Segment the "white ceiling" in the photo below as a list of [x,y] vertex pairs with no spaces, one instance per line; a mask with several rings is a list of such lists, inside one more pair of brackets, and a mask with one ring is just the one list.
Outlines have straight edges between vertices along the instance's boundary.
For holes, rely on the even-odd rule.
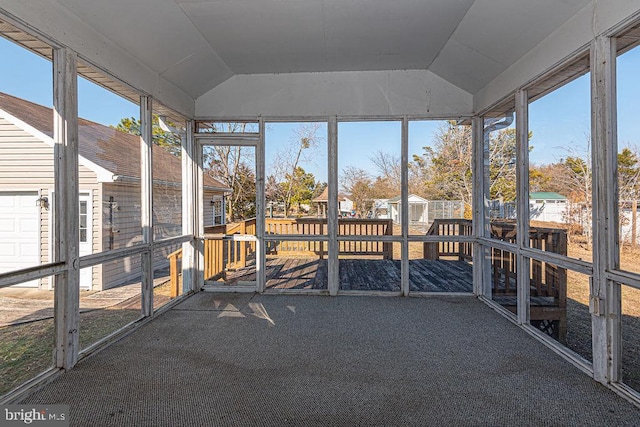
[[427,69],[471,94],[477,92],[589,3],[591,0],[107,0],[54,0],[103,35],[195,99],[236,74]]

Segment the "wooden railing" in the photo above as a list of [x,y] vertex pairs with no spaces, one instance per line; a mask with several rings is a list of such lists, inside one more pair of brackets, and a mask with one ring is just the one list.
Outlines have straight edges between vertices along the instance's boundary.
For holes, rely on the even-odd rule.
[[[362,255],[381,256],[385,259],[392,259],[392,242],[382,242],[357,240],[357,236],[377,236],[393,234],[393,223],[391,219],[374,219],[340,218],[338,222],[338,235],[343,237],[352,236],[355,240],[343,240],[338,243],[339,255]],[[279,219],[267,218],[265,226],[266,234],[271,236],[287,234],[291,235],[314,236],[327,234],[327,220],[322,218]],[[295,241],[267,242],[267,254],[274,255],[294,252],[301,255],[313,254],[323,258],[328,249],[326,241]]]
[[339,250],[339,255],[380,255],[385,259],[393,259],[393,242],[367,241],[357,240],[357,236],[376,236],[393,235],[393,224],[392,219],[370,219],[342,218],[338,220],[338,236],[344,237],[349,236],[354,237],[354,240],[343,240],[338,242]]
[[[424,259],[430,259],[437,260],[441,257],[456,257],[460,260],[467,261],[472,261],[472,242],[458,242],[447,241],[443,242],[424,242]],[[449,236],[472,236],[472,221],[464,219],[435,219],[426,235]]]
[[182,259],[182,249],[178,249],[167,256],[169,260],[170,266],[170,292],[171,298],[176,298],[179,294],[180,274],[181,268],[180,264]]
[[[541,261],[531,259],[531,274],[532,296],[552,296],[560,298],[566,298],[566,270]],[[515,256],[512,252],[494,248],[492,252],[492,271],[494,292],[509,295],[515,295],[516,267]],[[565,229],[531,227],[529,233],[530,247],[567,256],[567,233]],[[472,245],[468,242],[429,242],[424,244],[424,258],[437,260],[443,257],[456,257],[461,260],[471,261],[472,257]],[[436,219],[426,235],[447,236],[472,236],[471,220],[459,219]],[[516,228],[514,223],[491,222],[491,237],[512,243],[516,242]]]
[[[216,280],[225,277],[225,272],[246,267],[248,262],[255,257],[256,241],[232,240],[229,235],[256,235],[256,219],[248,220],[229,225],[210,226],[205,228],[204,243],[204,268],[205,280]],[[265,230],[267,235],[301,235],[301,241],[267,241],[265,252],[269,255],[283,255],[288,254],[318,256],[323,259],[328,250],[328,242],[303,240],[305,236],[318,236],[327,234],[327,220],[322,218],[304,218],[290,219],[269,218],[265,219]],[[338,221],[338,234],[343,237],[352,236],[354,240],[345,240],[338,243],[339,255],[356,255],[381,256],[385,259],[393,259],[393,248],[391,242],[368,241],[357,240],[358,236],[393,235],[393,220],[342,218]],[[179,273],[178,264],[182,257],[182,250],[178,250],[168,256],[171,268],[171,280],[177,282]]]
[[[567,275],[566,269],[538,260],[530,259],[530,294],[532,299],[553,297],[553,305],[537,305],[532,302],[531,309],[531,321],[551,321],[556,323],[557,330],[552,332],[559,340],[564,341],[566,337]],[[517,295],[517,269],[516,256],[513,252],[493,247],[491,254],[492,292],[494,297],[506,297],[505,307],[515,312],[515,298],[508,299]],[[531,227],[529,233],[530,247],[567,256],[567,231],[563,229],[551,228]],[[424,258],[437,260],[443,257],[452,257],[467,261],[472,261],[472,244],[463,242],[429,242],[424,244]],[[451,236],[472,236],[471,221],[463,219],[436,219],[426,235]],[[491,222],[491,237],[511,243],[516,243],[516,228],[514,223]]]

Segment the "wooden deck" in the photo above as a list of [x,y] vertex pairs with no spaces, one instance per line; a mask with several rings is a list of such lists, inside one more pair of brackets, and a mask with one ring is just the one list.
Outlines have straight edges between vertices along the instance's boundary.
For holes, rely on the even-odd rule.
[[[417,259],[409,261],[409,283],[411,292],[471,293],[473,291],[472,264],[466,261],[454,260],[445,260]],[[345,258],[339,260],[340,291],[367,291],[400,292],[401,269],[399,260],[381,259]],[[266,265],[267,289],[327,290],[327,260],[316,257],[268,257]],[[566,338],[566,310],[558,305],[553,297],[545,296],[530,296],[531,323],[563,343]],[[255,285],[256,276],[254,264],[252,260],[247,267],[234,271],[226,271],[226,280],[208,281],[205,284],[221,286]],[[516,314],[517,308],[517,294],[506,294],[504,273],[492,287],[494,301]],[[516,290],[515,283],[511,283],[510,288]]]
[[[464,261],[434,260],[410,260],[410,290],[418,292],[472,292],[472,265]],[[309,257],[268,257],[266,265],[267,289],[327,289],[327,260]],[[339,259],[340,290],[400,291],[400,261],[384,259]],[[255,266],[251,264],[245,268],[227,272],[226,281],[206,282],[210,284],[233,286],[248,284],[256,281]]]

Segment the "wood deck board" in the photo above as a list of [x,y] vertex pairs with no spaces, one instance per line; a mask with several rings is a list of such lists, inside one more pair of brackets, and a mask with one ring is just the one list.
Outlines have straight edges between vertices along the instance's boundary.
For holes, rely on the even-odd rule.
[[[422,260],[410,260],[410,283],[411,291],[426,292],[472,292],[472,266],[464,261]],[[354,259],[339,259],[340,290],[400,291],[400,260],[368,259]],[[267,288],[288,289],[327,289],[327,260],[308,257],[293,258],[269,257],[266,262]],[[249,266],[244,269],[228,272],[225,285],[233,286],[241,282],[255,281],[255,266]]]
[[[429,260],[410,260],[410,290],[414,292],[472,292],[472,265],[464,261],[446,260]],[[396,291],[400,291],[400,260],[368,259],[354,259],[339,259],[340,290]],[[327,289],[327,260],[314,257],[287,258],[281,257],[268,257],[266,264],[267,288],[288,289]],[[228,272],[225,285],[233,286],[243,282],[256,281],[255,267],[251,265],[243,269]],[[531,306],[554,306],[553,298],[531,297]],[[515,296],[496,296],[496,301],[503,305],[515,305]]]
[[466,262],[462,261],[437,260],[410,260],[410,291],[427,292],[472,292],[472,266]]

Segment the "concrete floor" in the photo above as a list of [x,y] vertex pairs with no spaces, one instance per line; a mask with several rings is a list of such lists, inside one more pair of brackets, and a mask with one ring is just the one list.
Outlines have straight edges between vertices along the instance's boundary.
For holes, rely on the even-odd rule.
[[72,426],[183,426],[255,426],[379,426],[472,425],[565,426],[640,425],[640,410],[588,377],[481,302],[471,297],[401,298],[298,296],[198,293],[110,347],[79,363],[76,367],[25,399],[25,403],[70,404]]

